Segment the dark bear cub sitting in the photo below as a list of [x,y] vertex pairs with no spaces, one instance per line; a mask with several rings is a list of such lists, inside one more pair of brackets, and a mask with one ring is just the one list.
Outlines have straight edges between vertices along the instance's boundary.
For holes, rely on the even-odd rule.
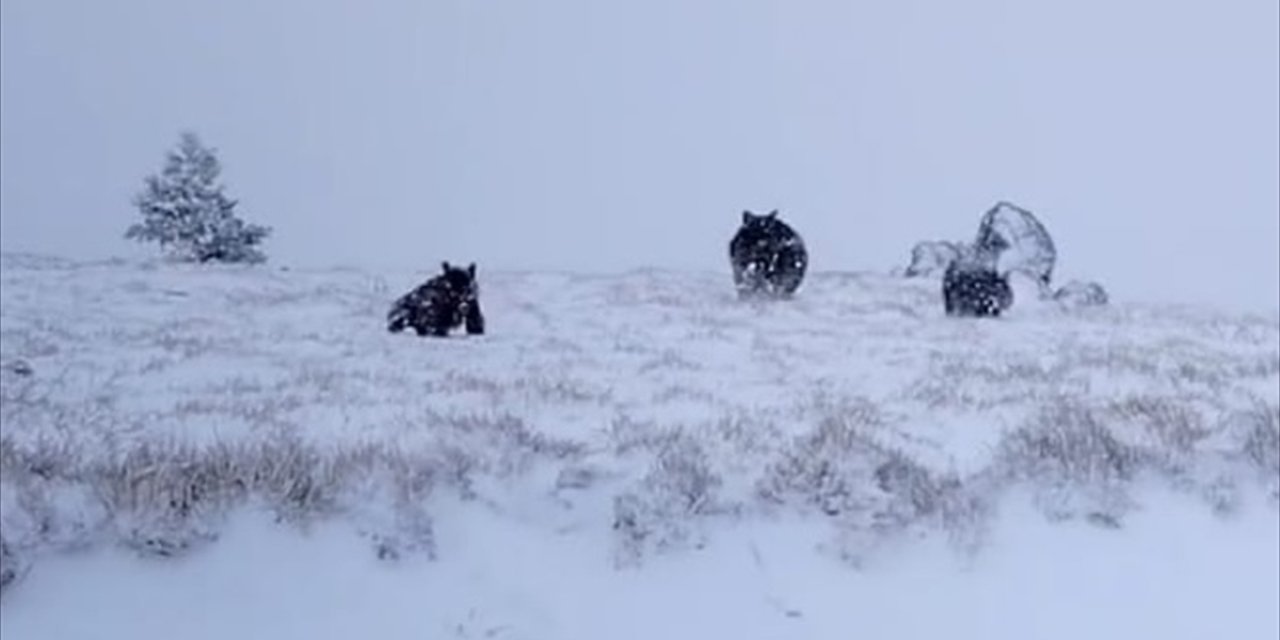
[[396,301],[387,315],[388,331],[397,333],[410,326],[421,336],[430,335],[440,337],[447,336],[450,331],[464,324],[467,334],[484,334],[484,320],[478,299],[478,286],[476,282],[476,266],[474,262],[464,269],[451,266],[448,262],[442,262],[443,273],[430,279]]
[[729,251],[735,286],[740,299],[759,297],[788,298],[800,287],[807,268],[808,256],[802,238],[788,225],[777,218],[778,212],[774,211],[761,217],[745,210],[742,215],[742,225],[730,242]]
[[997,317],[1012,305],[1013,293],[1006,276],[999,273],[992,267],[963,260],[956,260],[951,262],[944,274],[943,289],[945,312],[950,316]]

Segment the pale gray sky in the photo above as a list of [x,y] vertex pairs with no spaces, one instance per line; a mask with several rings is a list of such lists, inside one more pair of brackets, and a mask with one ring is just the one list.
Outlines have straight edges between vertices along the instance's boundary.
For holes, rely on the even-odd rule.
[[0,233],[3,248],[92,257],[140,254],[120,236],[136,214],[128,201],[184,128],[193,128],[222,153],[227,183],[249,219],[277,229],[268,250],[277,264],[433,267],[440,260],[479,261],[483,268],[617,269],[638,266],[727,269],[726,245],[743,209],[779,209],[807,239],[815,269],[884,269],[904,263],[915,239],[971,239],[982,211],[1004,198],[1035,210],[1059,243],[1061,278],[1097,278],[1121,298],[1280,307],[1280,10],[1275,0],[854,1],[752,0],[606,2],[599,0],[218,0],[3,0],[0,4]]

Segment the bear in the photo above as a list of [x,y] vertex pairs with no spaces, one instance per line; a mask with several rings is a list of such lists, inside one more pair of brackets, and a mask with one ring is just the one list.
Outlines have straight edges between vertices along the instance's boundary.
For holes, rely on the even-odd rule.
[[413,328],[419,336],[446,337],[450,331],[464,325],[467,335],[482,335],[485,331],[485,322],[478,298],[479,289],[476,279],[476,266],[474,262],[465,268],[455,267],[445,260],[442,264],[443,273],[428,280],[400,298],[393,304],[387,315],[388,331],[398,333],[409,327]]
[[1007,277],[988,265],[973,261],[955,260],[949,265],[943,276],[943,293],[945,313],[949,316],[988,317],[997,317],[1013,304],[1013,291]]
[[802,237],[778,217],[778,211],[774,210],[766,215],[756,215],[749,211],[743,211],[741,225],[729,244],[729,253],[735,287],[740,299],[755,298],[790,298],[803,281],[808,264],[808,256]]

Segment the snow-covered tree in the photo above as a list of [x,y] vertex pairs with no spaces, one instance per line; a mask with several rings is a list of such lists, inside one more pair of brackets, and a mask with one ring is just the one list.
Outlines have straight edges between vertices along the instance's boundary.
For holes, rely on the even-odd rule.
[[183,133],[177,148],[168,152],[162,173],[146,177],[144,190],[135,197],[134,202],[144,220],[130,226],[124,237],[145,242],[157,242],[176,259],[194,262],[260,263],[267,260],[259,245],[272,232],[269,227],[246,223],[235,214],[237,202],[224,195],[225,186],[219,182],[221,167],[214,150],[204,146],[195,133]]

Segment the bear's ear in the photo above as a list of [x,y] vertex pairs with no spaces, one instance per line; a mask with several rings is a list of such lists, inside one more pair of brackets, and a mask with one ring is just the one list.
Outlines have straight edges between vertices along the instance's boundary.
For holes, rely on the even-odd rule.
[[754,217],[750,211],[744,210],[742,214],[742,224],[749,224]]
[[476,264],[474,263],[470,263],[467,269],[469,276],[474,280],[476,273]]
[[766,218],[771,219],[776,219],[778,215],[778,210],[774,208],[766,217]]
[[451,266],[448,261],[443,261],[441,264],[442,268],[445,273],[449,272],[451,268]]

